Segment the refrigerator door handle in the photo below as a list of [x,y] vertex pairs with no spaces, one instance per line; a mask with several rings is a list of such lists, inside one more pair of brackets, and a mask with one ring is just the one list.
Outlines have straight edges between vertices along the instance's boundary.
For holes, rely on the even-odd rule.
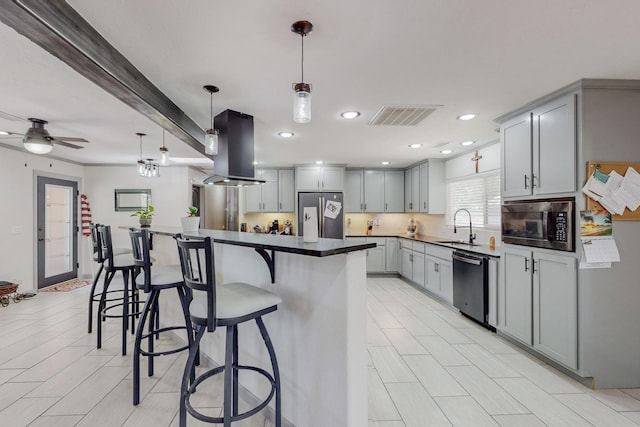
[[324,204],[323,201],[323,197],[319,197],[318,206],[318,221],[319,233],[319,237],[324,237],[323,234],[323,230],[324,220],[322,216],[322,208]]

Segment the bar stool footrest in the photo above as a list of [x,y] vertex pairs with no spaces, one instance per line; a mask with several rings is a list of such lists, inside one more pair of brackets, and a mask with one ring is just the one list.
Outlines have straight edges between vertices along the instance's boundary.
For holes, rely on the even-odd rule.
[[[190,349],[188,344],[181,347],[173,349],[160,352],[150,352],[143,350],[145,349],[140,348],[139,353],[143,356],[158,356],[169,355]],[[187,326],[170,326],[154,330],[141,336],[140,341],[160,333],[175,330],[187,330]]]
[[[224,422],[224,417],[213,417],[202,414],[190,405],[190,397],[199,384],[209,378],[221,373],[225,370],[225,366],[219,366],[197,377],[191,384],[186,393],[185,404],[187,412],[195,418],[201,421],[209,423],[216,423],[220,424]],[[275,395],[276,385],[274,378],[269,372],[259,367],[239,365],[233,369],[242,370],[248,370],[256,372],[265,377],[271,384],[271,391],[264,401],[252,408],[240,414],[231,416],[231,422],[239,421],[251,417],[265,408]]]

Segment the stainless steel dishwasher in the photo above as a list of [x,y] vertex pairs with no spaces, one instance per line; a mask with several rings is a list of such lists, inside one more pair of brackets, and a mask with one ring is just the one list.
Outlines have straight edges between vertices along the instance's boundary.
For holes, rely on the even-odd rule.
[[452,254],[453,264],[453,305],[460,310],[460,312],[469,317],[488,327],[488,258],[478,254],[460,251],[456,251]]

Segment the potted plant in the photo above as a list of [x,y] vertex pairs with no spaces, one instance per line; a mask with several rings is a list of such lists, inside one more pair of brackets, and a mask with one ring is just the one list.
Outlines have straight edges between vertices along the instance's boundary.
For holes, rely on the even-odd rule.
[[152,217],[154,213],[154,208],[152,205],[148,205],[147,209],[142,209],[135,212],[130,215],[133,216],[138,216],[139,218],[139,223],[141,227],[150,227],[152,219]]
[[199,229],[200,221],[200,217],[196,214],[198,214],[198,208],[194,206],[189,206],[187,212],[188,216],[181,218],[182,228],[184,232],[194,232]]

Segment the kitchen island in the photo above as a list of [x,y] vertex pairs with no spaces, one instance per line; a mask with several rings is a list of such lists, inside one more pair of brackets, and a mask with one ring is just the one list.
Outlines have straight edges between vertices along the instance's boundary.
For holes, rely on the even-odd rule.
[[[320,239],[315,243],[304,243],[302,237],[268,235],[223,231],[201,230],[188,235],[195,237],[212,237],[215,243],[216,280],[220,283],[241,281],[270,290],[280,295],[283,301],[275,312],[264,317],[278,357],[282,386],[283,425],[294,425],[300,427],[340,426],[367,427],[366,281],[366,250],[376,244],[332,239]],[[269,359],[254,324],[239,328],[240,362],[270,369]],[[177,251],[173,236],[182,231],[177,227],[152,227],[154,249],[153,254],[157,263],[177,263]],[[224,359],[224,334],[206,334],[200,349],[215,363]],[[180,323],[180,310],[174,295],[163,295],[161,302],[162,323]],[[259,399],[269,391],[261,378],[241,378],[241,385]]]

